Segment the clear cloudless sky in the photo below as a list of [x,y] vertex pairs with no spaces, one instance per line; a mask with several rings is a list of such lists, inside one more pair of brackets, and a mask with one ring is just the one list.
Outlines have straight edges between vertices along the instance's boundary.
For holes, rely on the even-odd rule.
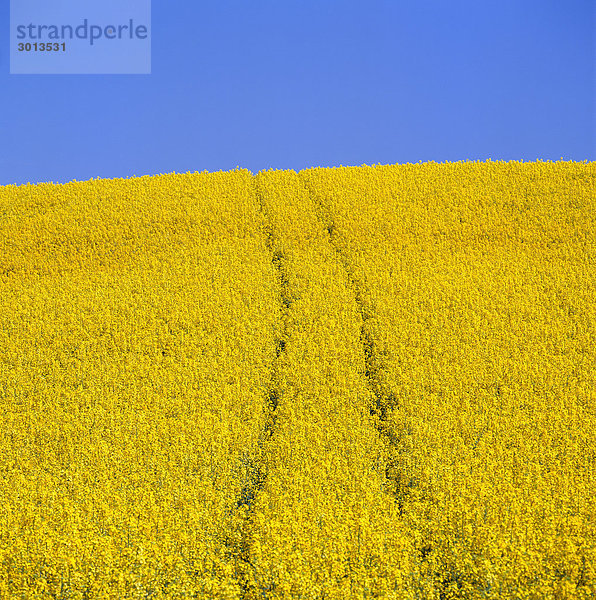
[[152,1],[152,75],[9,75],[9,4],[3,1],[0,11],[0,184],[79,180],[175,172],[228,170],[240,166],[256,172],[262,169],[429,161],[488,160],[596,160],[596,3],[592,0],[214,0]]

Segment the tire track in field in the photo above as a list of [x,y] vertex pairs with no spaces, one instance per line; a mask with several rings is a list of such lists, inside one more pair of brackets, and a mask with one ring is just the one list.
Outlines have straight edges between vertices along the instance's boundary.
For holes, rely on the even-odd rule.
[[[365,375],[369,388],[373,394],[374,400],[369,408],[373,423],[386,445],[388,458],[385,468],[386,490],[394,499],[397,504],[400,516],[408,518],[406,502],[416,484],[414,479],[403,464],[402,456],[406,450],[402,437],[389,418],[390,413],[399,410],[399,403],[395,393],[387,381],[388,368],[379,345],[370,330],[370,326],[375,318],[375,309],[365,300],[364,295],[368,291],[357,278],[351,265],[347,254],[338,243],[338,233],[332,213],[319,198],[315,188],[308,182],[301,179],[315,207],[319,218],[329,236],[330,243],[347,275],[362,321],[360,337],[363,348],[365,364]],[[441,562],[442,572],[433,567],[432,574],[434,589],[438,597],[443,600],[450,597],[453,585],[460,591],[465,584],[460,573]],[[435,541],[424,536],[416,545],[420,564],[426,564],[435,547]]]
[[373,394],[374,402],[368,407],[374,425],[387,445],[389,459],[386,465],[385,474],[388,490],[394,497],[401,516],[404,509],[404,501],[407,495],[409,478],[400,465],[399,457],[403,450],[401,438],[388,421],[389,413],[399,408],[395,394],[386,383],[386,375],[387,367],[369,326],[370,321],[374,318],[374,310],[364,299],[364,290],[354,274],[348,258],[337,242],[337,232],[333,217],[319,199],[315,189],[306,181],[301,179],[316,209],[318,217],[328,234],[330,243],[347,275],[362,322],[360,337],[364,355],[366,382]]
[[[369,409],[373,424],[386,444],[388,460],[385,465],[385,490],[396,502],[400,516],[407,518],[406,501],[410,495],[414,479],[404,466],[402,457],[406,449],[402,438],[388,417],[394,411],[399,410],[399,403],[395,393],[388,384],[386,375],[388,368],[378,344],[370,330],[371,321],[375,318],[374,308],[364,299],[365,289],[355,275],[346,252],[339,245],[337,231],[333,216],[320,200],[314,188],[303,180],[303,184],[307,190],[316,209],[319,218],[329,236],[330,244],[334,249],[340,263],[345,271],[362,319],[360,337],[363,348],[366,380],[374,399]],[[457,573],[452,573],[443,578],[434,572],[436,591],[442,600],[448,597],[448,587],[453,584],[461,588],[462,583]],[[433,549],[433,541],[424,539],[416,544],[418,557],[421,563],[425,563]]]
[[[241,598],[260,596],[266,599],[269,588],[259,582],[257,570],[250,558],[249,533],[252,528],[256,499],[267,479],[267,466],[264,457],[267,445],[275,434],[277,417],[276,413],[280,396],[278,381],[279,371],[278,367],[280,358],[285,351],[287,339],[287,318],[292,302],[292,298],[289,292],[289,284],[284,262],[285,258],[279,246],[257,182],[253,179],[260,210],[265,220],[265,242],[279,281],[279,291],[281,306],[281,331],[275,340],[275,351],[276,357],[271,367],[271,381],[267,398],[267,417],[258,439],[256,452],[246,453],[242,460],[244,483],[232,509],[240,516],[240,521],[232,539],[227,542],[230,552],[229,558],[235,562],[235,576],[241,589]],[[251,584],[252,579],[257,582],[258,588]],[[253,578],[250,577],[247,571],[253,571]]]

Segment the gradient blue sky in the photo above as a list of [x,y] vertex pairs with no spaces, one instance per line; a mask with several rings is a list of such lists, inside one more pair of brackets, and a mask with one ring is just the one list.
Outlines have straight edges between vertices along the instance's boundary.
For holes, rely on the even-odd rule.
[[0,18],[3,41],[0,50],[0,184],[130,176],[171,172],[230,170],[238,165],[252,170],[322,166],[488,159],[521,160],[596,160],[596,4],[593,0],[405,1],[260,0],[152,2],[152,75],[9,75],[9,4],[3,1]]

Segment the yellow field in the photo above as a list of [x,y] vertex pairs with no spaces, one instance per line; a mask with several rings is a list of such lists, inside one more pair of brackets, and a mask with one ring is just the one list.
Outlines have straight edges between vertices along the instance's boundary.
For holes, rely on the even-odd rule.
[[205,173],[0,188],[0,598],[151,598],[302,599],[593,598],[596,594],[596,163],[563,162],[509,163],[491,161],[282,171]]

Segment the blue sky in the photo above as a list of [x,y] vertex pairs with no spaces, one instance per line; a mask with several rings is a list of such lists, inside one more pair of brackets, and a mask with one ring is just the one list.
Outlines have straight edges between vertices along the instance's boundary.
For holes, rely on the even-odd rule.
[[4,32],[0,56],[0,185],[208,170],[287,168],[428,161],[596,159],[595,58],[596,5],[592,0],[406,1],[259,0],[165,2],[154,0],[152,7],[152,75],[9,75],[9,6],[3,2],[0,14],[0,31]]

